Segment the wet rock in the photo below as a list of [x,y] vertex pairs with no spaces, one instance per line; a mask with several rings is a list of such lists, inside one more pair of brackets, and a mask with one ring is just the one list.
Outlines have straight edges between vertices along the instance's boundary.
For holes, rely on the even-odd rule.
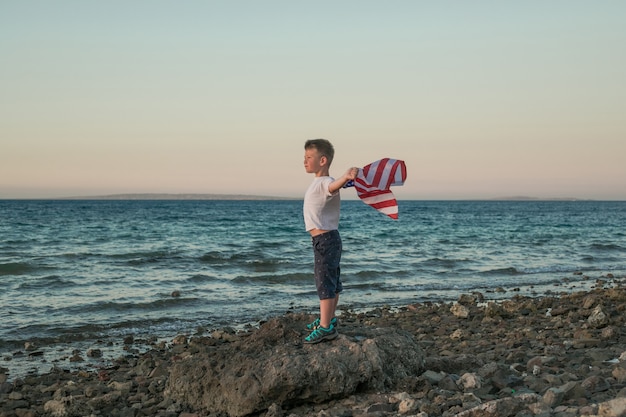
[[464,373],[457,382],[457,384],[462,390],[467,391],[473,391],[482,388],[482,380],[477,374],[473,373]]
[[448,374],[450,375],[445,375],[437,384],[439,388],[443,390],[452,392],[459,391],[460,389],[457,382],[459,378],[457,375],[456,375]]
[[469,317],[470,313],[470,309],[466,306],[462,304],[458,303],[454,303],[456,304],[453,304],[450,310],[455,317],[464,319]]
[[[429,370],[450,373],[458,372],[462,370],[466,370],[478,368],[484,366],[484,361],[476,355],[459,354],[446,357],[445,356],[425,357],[425,368]],[[442,350],[437,353],[441,354]]]
[[626,368],[620,367],[615,367],[611,373],[618,383],[622,383],[622,384],[626,382]]
[[239,339],[238,338],[234,329],[227,327],[228,328],[218,329],[211,333],[211,337],[214,339],[223,341],[228,342],[233,342]]
[[606,314],[603,310],[601,306],[596,306],[592,312],[587,321],[588,321],[589,325],[596,328],[600,328],[606,326],[608,323],[608,318]]
[[524,394],[519,396],[493,400],[457,414],[455,417],[512,417],[522,410],[527,408],[528,405],[538,402],[541,398],[535,394]]
[[373,404],[366,408],[366,413],[370,414],[379,412],[386,413],[390,413],[394,411],[395,411],[395,406],[394,404],[386,403],[375,403],[377,404]]
[[607,401],[599,404],[598,411],[598,415],[605,417],[622,417],[626,415],[626,398],[622,397]]
[[172,344],[175,345],[186,345],[188,341],[187,338],[187,336],[183,335],[178,335],[172,340]]
[[95,358],[101,358],[103,354],[101,349],[88,349],[86,355],[88,356],[86,357]]
[[565,396],[565,392],[558,388],[554,388],[550,387],[544,394],[542,399],[543,403],[549,407],[553,408],[561,404]]
[[408,333],[389,328],[367,329],[367,335],[354,337],[342,334],[332,342],[303,346],[301,328],[306,319],[292,315],[281,319],[273,319],[264,324],[259,331],[243,340],[208,348],[172,366],[166,393],[167,396],[196,410],[219,412],[234,416],[242,416],[267,409],[273,403],[292,405],[306,402],[317,403],[347,396],[358,391],[381,390],[396,387],[398,382],[422,372],[424,359],[420,348]]
[[592,394],[609,390],[611,386],[609,382],[604,378],[600,376],[594,375],[587,378],[581,383],[581,387],[585,389],[588,393]]
[[425,371],[420,377],[426,380],[432,385],[436,385],[446,376],[445,373],[441,372],[437,372],[430,370]]
[[67,415],[67,410],[64,402],[57,400],[48,400],[44,405],[44,411],[54,417],[63,417]]

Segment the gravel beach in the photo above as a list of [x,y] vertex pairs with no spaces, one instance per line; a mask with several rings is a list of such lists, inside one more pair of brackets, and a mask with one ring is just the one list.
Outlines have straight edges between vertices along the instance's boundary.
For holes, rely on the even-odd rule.
[[[416,416],[423,417],[446,416],[472,417],[483,416],[624,416],[626,410],[626,279],[609,275],[596,281],[592,290],[547,294],[535,297],[520,296],[511,291],[508,299],[496,302],[486,300],[485,294],[475,293],[463,295],[454,303],[418,303],[399,308],[380,308],[365,312],[342,311],[340,317],[340,339],[315,346],[315,353],[343,344],[349,346],[373,335],[374,329],[391,329],[408,335],[421,351],[423,366],[419,373],[392,382],[393,389],[372,392],[365,383],[357,389],[321,402],[277,402],[249,414],[269,417],[290,416]],[[48,373],[12,379],[6,368],[0,368],[0,417],[61,416],[147,416],[188,417],[230,414],[219,410],[195,409],[171,393],[171,366],[220,351],[233,354],[246,344],[264,343],[263,332],[270,326],[281,326],[287,330],[311,317],[302,313],[289,313],[246,330],[220,329],[208,335],[180,335],[168,342],[155,343],[146,353],[133,353],[132,339],[126,341],[128,353],[101,367],[72,370],[57,368]],[[305,331],[281,342],[281,349],[290,344],[298,345]],[[76,356],[98,355],[97,349],[89,352],[75,352]],[[191,392],[186,395],[210,396],[212,393]]]

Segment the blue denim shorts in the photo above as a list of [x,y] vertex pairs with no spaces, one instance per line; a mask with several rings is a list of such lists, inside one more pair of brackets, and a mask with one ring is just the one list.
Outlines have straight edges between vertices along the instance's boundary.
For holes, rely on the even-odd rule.
[[312,237],[312,242],[314,254],[314,272],[317,291],[320,300],[325,299],[332,299],[343,290],[342,283],[340,279],[340,262],[342,250],[342,243],[341,238],[337,229]]

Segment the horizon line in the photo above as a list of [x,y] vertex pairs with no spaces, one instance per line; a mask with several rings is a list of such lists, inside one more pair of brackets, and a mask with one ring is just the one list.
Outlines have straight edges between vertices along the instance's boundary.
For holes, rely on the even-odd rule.
[[[24,197],[8,198],[0,197],[0,200],[302,200],[304,197],[293,197],[262,195],[236,194],[210,193],[119,193],[117,194],[76,196],[54,197]],[[400,199],[406,201],[625,201],[622,199],[599,199],[571,197],[544,197],[522,196],[502,196],[504,197],[480,198],[418,198]],[[356,198],[344,199],[347,200],[359,200]]]

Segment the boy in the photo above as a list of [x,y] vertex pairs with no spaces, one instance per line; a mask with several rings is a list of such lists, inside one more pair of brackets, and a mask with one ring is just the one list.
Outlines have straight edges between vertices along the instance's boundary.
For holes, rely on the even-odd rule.
[[306,230],[312,237],[314,256],[314,269],[317,292],[320,300],[320,317],[306,327],[313,332],[306,337],[304,343],[311,344],[333,339],[338,336],[336,328],[337,321],[335,313],[339,298],[339,293],[343,290],[340,278],[340,263],[342,244],[338,229],[340,209],[340,198],[339,191],[347,182],[356,178],[359,169],[354,167],[347,170],[345,174],[336,180],[329,176],[329,169],[334,156],[334,148],[328,140],[322,139],[312,139],[305,142],[304,166],[307,173],[315,174],[315,178],[307,190],[304,199],[303,212]]

